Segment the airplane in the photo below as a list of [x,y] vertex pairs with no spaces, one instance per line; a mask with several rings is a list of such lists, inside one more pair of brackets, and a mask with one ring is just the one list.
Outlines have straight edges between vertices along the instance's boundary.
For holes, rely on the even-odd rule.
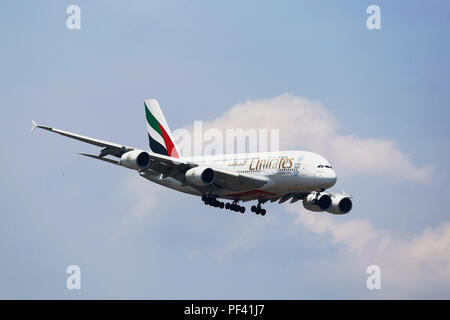
[[305,209],[315,212],[326,212],[339,215],[349,213],[352,208],[352,196],[345,193],[337,194],[325,191],[336,184],[337,176],[329,162],[322,156],[316,153],[304,151],[284,151],[206,156],[183,157],[180,153],[158,102],[154,99],[146,99],[144,102],[148,137],[150,150],[142,150],[120,144],[105,141],[41,125],[32,120],[32,131],[37,128],[49,131],[102,148],[98,155],[81,153],[81,155],[131,169],[136,170],[141,177],[170,189],[201,197],[204,204],[214,207],[244,213],[246,209],[240,202],[256,201],[256,204],[251,206],[251,211],[258,215],[264,216],[267,210],[261,207],[267,202],[276,202],[283,203],[289,200],[293,203],[301,199]]

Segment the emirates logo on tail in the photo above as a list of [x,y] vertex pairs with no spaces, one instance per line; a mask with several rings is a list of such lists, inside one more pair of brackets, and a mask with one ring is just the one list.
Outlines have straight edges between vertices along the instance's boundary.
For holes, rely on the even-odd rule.
[[178,150],[174,143],[173,137],[169,127],[162,112],[158,102],[154,99],[149,99],[144,101],[146,115],[148,138],[149,136],[149,144],[151,151],[159,154],[168,156],[176,158],[180,158]]

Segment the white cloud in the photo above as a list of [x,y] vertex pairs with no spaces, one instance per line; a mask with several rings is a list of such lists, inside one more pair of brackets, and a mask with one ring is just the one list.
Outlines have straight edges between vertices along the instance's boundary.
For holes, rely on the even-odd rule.
[[299,149],[317,152],[327,157],[337,169],[338,175],[364,174],[385,176],[418,181],[429,181],[432,173],[432,168],[428,166],[419,167],[412,163],[409,155],[402,152],[394,141],[383,139],[368,139],[340,133],[338,121],[320,102],[286,94],[270,99],[249,100],[243,103],[239,103],[232,107],[221,116],[211,121],[203,123],[204,131],[210,128],[216,128],[221,130],[241,128],[245,130],[252,128],[280,129],[280,150]]
[[433,228],[427,228],[416,234],[401,235],[390,231],[377,229],[369,221],[356,219],[348,221],[340,221],[340,217],[332,216],[326,213],[308,213],[304,210],[290,207],[291,211],[296,213],[296,224],[316,234],[323,234],[342,250],[343,257],[335,263],[345,267],[340,269],[348,270],[349,276],[353,273],[361,274],[368,265],[375,264],[380,266],[382,274],[382,295],[393,298],[442,297],[450,294],[450,222],[444,222]]

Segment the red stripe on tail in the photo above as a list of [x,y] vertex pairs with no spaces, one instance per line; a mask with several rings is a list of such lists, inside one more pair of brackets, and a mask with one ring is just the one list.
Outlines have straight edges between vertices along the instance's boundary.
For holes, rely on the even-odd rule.
[[169,156],[176,158],[179,158],[179,155],[172,141],[167,133],[161,124],[158,122],[166,147],[167,151]]

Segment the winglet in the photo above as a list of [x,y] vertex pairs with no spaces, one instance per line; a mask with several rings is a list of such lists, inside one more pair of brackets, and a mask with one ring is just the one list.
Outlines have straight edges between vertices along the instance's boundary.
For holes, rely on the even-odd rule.
[[31,132],[38,126],[36,122],[33,120],[32,121],[32,125]]

